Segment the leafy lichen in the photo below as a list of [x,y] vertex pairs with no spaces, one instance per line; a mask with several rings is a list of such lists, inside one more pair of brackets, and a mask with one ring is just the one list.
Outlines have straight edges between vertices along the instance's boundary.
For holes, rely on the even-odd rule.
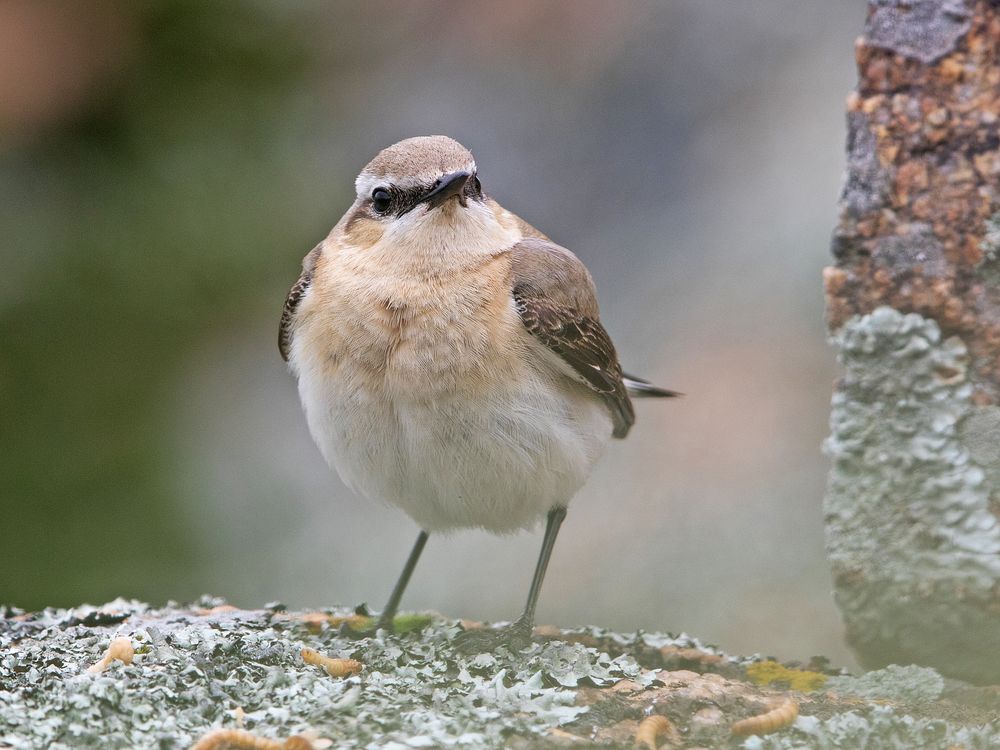
[[976,275],[993,290],[1000,288],[1000,212],[987,219],[985,233],[980,246],[983,254],[982,258],[976,268]]
[[[590,627],[564,632],[551,627],[520,651],[501,647],[489,654],[467,655],[455,649],[459,624],[435,616],[417,633],[388,635],[381,631],[356,640],[328,623],[316,630],[316,621],[349,618],[348,612],[292,613],[277,606],[245,612],[206,598],[196,608],[156,608],[120,599],[107,605],[27,614],[0,607],[0,748],[103,748],[180,750],[212,730],[241,728],[261,739],[304,735],[327,739],[337,748],[512,747],[527,750],[586,740],[605,746],[631,746],[642,717],[664,715],[681,731],[685,743],[708,747],[735,746],[730,723],[752,715],[782,695],[781,686],[759,687],[741,678],[753,658],[732,658],[685,636],[645,633],[620,634]],[[805,711],[832,718],[824,722],[802,715],[792,729],[782,729],[778,747],[855,747],[857,743],[836,744],[843,738],[866,737],[870,748],[904,746],[879,744],[871,738],[905,738],[914,747],[938,747],[921,741],[934,725],[942,736],[975,738],[968,748],[988,747],[998,734],[968,728],[997,715],[992,705],[977,712],[945,695],[935,703],[907,703],[908,717],[896,709],[875,714],[856,695],[845,699],[826,691],[798,697]],[[703,650],[730,665],[731,677],[706,670],[662,669],[657,656],[660,650]],[[303,648],[362,663],[361,673],[335,678],[302,660]],[[127,638],[136,651],[132,664],[111,663],[102,674],[87,673],[115,638]],[[868,678],[881,701],[887,685],[907,682],[908,672],[891,680],[861,677],[854,688],[860,695]],[[917,682],[930,689],[934,675],[919,674]],[[958,717],[960,724],[929,721],[938,716]],[[837,719],[845,711],[855,711],[855,718]]]
[[883,306],[870,314],[849,319],[834,337],[845,371],[832,400],[831,435],[825,446],[833,462],[825,500],[827,547],[834,575],[836,597],[847,625],[848,637],[863,664],[872,667],[914,662],[936,667],[940,672],[983,682],[1000,680],[1000,622],[991,608],[1000,576],[1000,525],[990,506],[990,473],[975,460],[959,427],[972,410],[972,388],[966,376],[967,352],[959,338],[943,339],[936,321]]
[[894,712],[891,708],[876,706],[867,712],[848,712],[823,720],[810,716],[799,716],[791,730],[780,734],[748,738],[742,745],[747,750],[836,750],[842,748],[864,748],[868,750],[912,750],[916,748],[931,750],[954,748],[983,749],[996,747],[1000,740],[1000,730],[996,726],[954,727],[943,721],[916,718]]
[[972,13],[965,0],[942,2],[938,0],[872,0],[866,30],[867,38],[872,45],[883,47],[899,54],[930,63],[953,50],[957,42],[968,32]]
[[[535,643],[520,652],[505,651],[472,657],[456,653],[452,643],[459,625],[423,615],[404,616],[398,625],[414,634],[386,636],[383,632],[355,642],[331,627],[317,633],[274,610],[203,610],[211,616],[173,610],[155,611],[139,602],[116,601],[99,610],[47,610],[37,615],[0,619],[0,748],[185,748],[210,728],[235,726],[234,711],[241,708],[246,728],[267,736],[285,736],[315,729],[336,740],[338,747],[366,747],[369,743],[432,746],[500,747],[508,734],[531,735],[574,720],[589,709],[576,703],[572,685],[603,685],[623,679],[648,682],[653,678],[626,655],[614,658],[582,645],[556,642]],[[360,675],[335,680],[301,660],[304,646],[332,655],[358,659],[365,667]],[[114,664],[98,677],[85,670],[102,656],[114,635],[128,635],[138,646],[133,665]],[[86,625],[81,623],[95,611],[107,613]]]
[[836,676],[829,679],[827,687],[832,690],[859,697],[875,700],[891,700],[909,703],[922,703],[937,700],[944,690],[944,680],[936,670],[915,665],[907,666],[890,665],[886,668],[869,672],[859,676]]
[[992,216],[987,222],[986,232],[982,242],[982,247],[986,260],[993,261],[1000,259],[1000,212]]

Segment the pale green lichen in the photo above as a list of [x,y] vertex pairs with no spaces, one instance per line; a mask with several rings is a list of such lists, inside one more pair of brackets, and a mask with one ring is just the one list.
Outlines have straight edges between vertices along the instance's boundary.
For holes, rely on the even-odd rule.
[[982,243],[982,247],[986,261],[996,261],[1000,256],[1000,213],[997,213],[987,220],[986,231]]
[[825,444],[833,463],[825,499],[827,548],[834,576],[836,597],[846,622],[849,639],[866,666],[883,666],[891,662],[919,662],[972,681],[1000,681],[1000,619],[988,609],[1000,576],[1000,525],[990,509],[991,488],[987,472],[975,461],[959,432],[959,424],[972,412],[971,387],[966,377],[966,347],[957,337],[943,340],[935,321],[883,307],[868,315],[851,319],[832,337],[846,371],[833,396],[830,437]]
[[[47,611],[30,615],[0,607],[0,748],[63,750],[86,748],[182,750],[211,728],[236,728],[240,707],[246,729],[261,737],[280,739],[310,730],[341,748],[404,750],[416,747],[503,748],[534,750],[593,737],[602,746],[622,746],[618,723],[656,711],[668,714],[682,732],[694,732],[696,712],[708,702],[719,710],[716,720],[686,738],[710,747],[736,746],[722,712],[746,715],[746,701],[765,705],[776,693],[718,676],[642,669],[630,655],[611,656],[603,650],[555,640],[532,643],[518,652],[503,648],[470,657],[456,650],[457,624],[435,616],[421,631],[404,635],[379,634],[353,641],[332,627],[315,632],[299,613],[283,613],[280,607],[251,611],[209,609],[222,602],[205,598],[197,608],[153,608],[121,599],[99,608]],[[890,714],[866,711],[843,721],[800,717],[794,728],[782,729],[780,747],[884,747],[872,738],[908,738],[912,747],[938,747],[917,741],[926,737],[927,715],[932,705],[912,702]],[[656,633],[617,633],[585,627],[569,638],[587,636],[615,653],[648,654],[652,648],[694,648],[695,639]],[[300,658],[304,646],[330,656],[356,658],[364,664],[361,674],[336,680]],[[138,652],[131,666],[115,663],[100,675],[86,673],[115,636],[128,636]],[[842,701],[817,691],[803,704],[825,713],[857,709],[857,700]],[[940,736],[986,738],[992,735],[937,721]],[[843,738],[867,737],[868,745],[834,742]],[[879,696],[894,684],[904,677],[880,681]],[[930,679],[922,672],[915,676],[927,695]],[[918,719],[899,715],[915,706]],[[963,709],[956,714],[959,722],[971,723]],[[573,734],[551,735],[557,726]],[[991,746],[984,740],[966,749]]]
[[970,409],[959,423],[959,440],[968,451],[973,461],[984,470],[988,484],[995,494],[1000,488],[1000,406],[981,406]]
[[1000,285],[1000,213],[996,213],[987,221],[983,239],[981,243],[981,248],[983,252],[983,257],[976,269],[977,276],[986,284],[988,289],[996,290]]
[[847,748],[863,748],[867,750],[942,750],[959,747],[969,750],[983,750],[1000,746],[1000,728],[994,726],[968,727],[955,727],[943,721],[917,718],[896,713],[890,707],[874,707],[871,711],[839,714],[825,720],[810,716],[799,716],[792,728],[779,734],[747,738],[741,746],[747,750],[841,750]]
[[[27,619],[0,618],[0,748],[66,750],[73,748],[187,748],[203,733],[215,727],[235,727],[234,709],[243,709],[247,728],[262,736],[283,737],[312,729],[334,740],[337,747],[502,747],[508,735],[532,736],[576,719],[588,709],[576,704],[572,685],[606,685],[625,678],[647,684],[654,678],[627,655],[616,658],[581,645],[556,642],[534,643],[518,653],[502,649],[491,655],[464,656],[453,648],[458,624],[436,619],[411,636],[372,636],[356,642],[331,629],[317,634],[272,610],[221,612],[204,618],[178,609],[152,610],[140,603],[119,600],[99,609],[49,610]],[[302,647],[314,648],[328,655],[356,658],[364,664],[361,675],[335,680],[301,660]],[[128,635],[138,649],[133,665],[115,664],[99,677],[86,672],[116,635]],[[220,603],[208,599],[202,607]]]
[[935,669],[913,665],[907,666],[891,665],[883,669],[873,671],[857,676],[835,676],[828,679],[826,686],[828,690],[848,695],[874,700],[890,700],[908,703],[924,703],[938,700],[944,689],[944,680]]

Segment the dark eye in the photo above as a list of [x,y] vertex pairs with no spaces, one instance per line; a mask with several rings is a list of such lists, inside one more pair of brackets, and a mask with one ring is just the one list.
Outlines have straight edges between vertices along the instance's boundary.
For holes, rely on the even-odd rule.
[[473,190],[475,195],[479,196],[482,192],[482,188],[481,183],[477,175],[473,176],[472,184]]
[[383,188],[376,188],[373,192],[371,197],[372,205],[375,211],[379,213],[385,213],[389,210],[391,203],[391,197],[388,191]]

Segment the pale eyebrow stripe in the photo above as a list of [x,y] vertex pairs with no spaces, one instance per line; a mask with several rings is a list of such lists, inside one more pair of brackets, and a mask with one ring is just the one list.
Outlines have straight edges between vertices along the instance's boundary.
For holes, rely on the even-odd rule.
[[[398,177],[379,176],[372,173],[363,171],[358,177],[355,183],[358,195],[368,196],[377,187],[387,187],[391,185],[404,189],[423,186],[437,179],[438,174],[427,174],[416,176],[411,175]],[[477,173],[478,169],[475,159],[457,168]]]

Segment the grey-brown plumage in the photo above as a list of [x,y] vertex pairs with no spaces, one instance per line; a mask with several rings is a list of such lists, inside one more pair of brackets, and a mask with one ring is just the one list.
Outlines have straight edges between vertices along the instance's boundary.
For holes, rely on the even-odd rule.
[[[603,398],[611,413],[614,425],[613,437],[624,438],[634,423],[635,415],[630,397],[675,397],[680,393],[656,387],[644,380],[623,373],[613,343],[600,321],[595,285],[585,266],[572,252],[552,242],[540,232],[519,217],[515,217],[526,237],[511,249],[512,266],[511,291],[517,310],[526,329],[568,365],[580,379]],[[279,350],[285,362],[289,359],[296,309],[311,284],[313,269],[323,248],[319,244],[304,258],[301,275],[289,291],[284,303],[279,328]]]
[[317,259],[321,251],[321,245],[317,245],[305,258],[303,262],[303,269],[298,279],[287,294],[282,311],[279,328],[279,350],[284,361],[288,362],[292,338],[292,329],[296,310],[311,283],[313,270]]
[[636,419],[613,343],[600,322],[596,291],[592,278],[582,262],[569,251],[549,241],[532,238],[518,243],[512,250],[512,294],[522,321],[528,331],[572,368],[573,372],[604,399],[610,410],[614,424],[614,438],[624,438]]
[[565,510],[612,437],[624,437],[636,419],[630,397],[676,395],[623,374],[611,339],[601,325],[593,280],[580,260],[484,194],[474,158],[465,147],[442,135],[411,138],[383,150],[357,175],[355,201],[327,239],[306,257],[301,275],[284,302],[278,345],[299,380],[299,391],[313,437],[332,466],[359,494],[397,504],[423,528],[378,624],[388,628],[430,531],[475,527],[501,533],[531,526],[540,516],[547,518],[545,536],[524,612],[507,634],[529,635],[540,588]]

